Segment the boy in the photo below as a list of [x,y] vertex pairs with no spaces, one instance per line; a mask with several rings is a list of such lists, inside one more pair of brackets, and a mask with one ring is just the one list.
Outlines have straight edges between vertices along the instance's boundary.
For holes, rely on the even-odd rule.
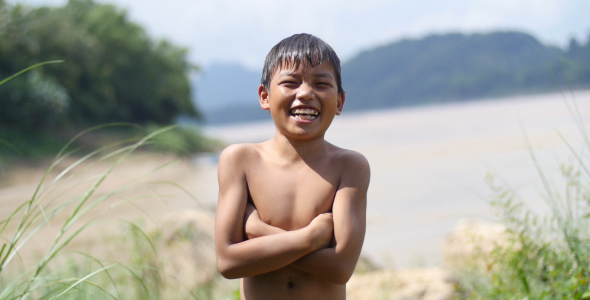
[[276,128],[274,138],[262,143],[233,145],[226,148],[220,156],[218,173],[219,195],[215,227],[217,262],[219,271],[225,278],[241,278],[240,290],[242,299],[254,300],[277,299],[315,299],[334,300],[345,299],[346,283],[351,276],[361,251],[365,233],[366,197],[370,174],[368,162],[361,154],[336,147],[324,140],[324,135],[335,116],[341,113],[346,98],[341,83],[339,59],[330,46],[318,38],[308,34],[298,34],[282,40],[267,55],[258,94],[261,108],[270,112]]

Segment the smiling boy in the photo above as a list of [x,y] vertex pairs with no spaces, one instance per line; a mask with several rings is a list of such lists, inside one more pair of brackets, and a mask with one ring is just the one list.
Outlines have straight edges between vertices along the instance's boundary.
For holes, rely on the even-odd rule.
[[225,278],[241,278],[240,290],[242,299],[324,299],[337,300],[346,298],[346,283],[352,274],[361,251],[366,225],[366,198],[370,174],[368,162],[361,154],[332,145],[323,138],[335,115],[341,114],[346,98],[342,88],[339,59],[330,46],[318,38],[308,34],[298,34],[282,40],[267,55],[258,94],[261,108],[270,111],[276,129],[273,139],[257,144],[240,144],[227,147],[221,154],[218,167],[219,193],[215,231],[218,269]]

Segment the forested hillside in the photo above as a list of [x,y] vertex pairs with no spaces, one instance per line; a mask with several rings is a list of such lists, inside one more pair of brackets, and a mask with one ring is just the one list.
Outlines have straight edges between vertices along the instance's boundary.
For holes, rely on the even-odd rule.
[[458,34],[436,35],[414,40],[406,39],[361,53],[343,65],[343,82],[349,100],[346,104],[347,109],[367,109],[385,107],[393,107],[467,100],[485,97],[494,97],[518,93],[529,93],[553,91],[560,87],[588,87],[590,83],[590,42],[581,45],[573,39],[568,50],[542,44],[532,36],[517,32],[495,32],[487,34]]

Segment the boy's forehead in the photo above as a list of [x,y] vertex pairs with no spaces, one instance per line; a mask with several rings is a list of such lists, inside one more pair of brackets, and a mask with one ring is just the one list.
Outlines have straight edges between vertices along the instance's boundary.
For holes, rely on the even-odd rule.
[[330,71],[335,75],[336,71],[334,67],[331,62],[327,61],[322,61],[321,63],[313,65],[309,61],[303,60],[305,61],[297,61],[292,59],[288,60],[287,59],[282,61],[282,63],[277,65],[272,73],[275,75],[286,73],[291,73],[300,69],[304,70],[307,69],[312,68],[312,69],[325,67],[329,67]]

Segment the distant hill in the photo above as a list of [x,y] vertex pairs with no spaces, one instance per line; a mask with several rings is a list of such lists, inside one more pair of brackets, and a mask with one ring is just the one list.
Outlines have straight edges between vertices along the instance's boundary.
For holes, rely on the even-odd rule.
[[[560,87],[588,87],[590,83],[590,40],[582,45],[573,39],[567,50],[544,45],[531,35],[518,32],[494,32],[485,34],[455,34],[433,35],[418,39],[405,39],[360,53],[355,57],[343,63],[343,86],[347,94],[346,111],[375,109],[472,100],[516,94],[548,92],[556,90]],[[238,65],[214,65],[206,73],[202,80],[197,83],[198,97],[197,102],[210,124],[239,122],[268,119],[268,113],[258,107],[256,91],[260,79],[260,71],[250,71]]]
[[[581,72],[590,75],[588,60],[590,56],[590,43],[568,52],[552,46],[545,46],[532,36],[517,32],[494,32],[487,34],[456,34],[434,35],[414,40],[406,39],[361,53],[343,65],[343,82],[347,95],[346,109],[370,109],[384,107],[393,107],[467,100],[485,97],[493,97],[519,93],[544,92],[556,90],[559,84],[565,87],[570,83],[577,87],[590,82],[584,81]],[[563,66],[568,66],[568,71],[564,72]]]

